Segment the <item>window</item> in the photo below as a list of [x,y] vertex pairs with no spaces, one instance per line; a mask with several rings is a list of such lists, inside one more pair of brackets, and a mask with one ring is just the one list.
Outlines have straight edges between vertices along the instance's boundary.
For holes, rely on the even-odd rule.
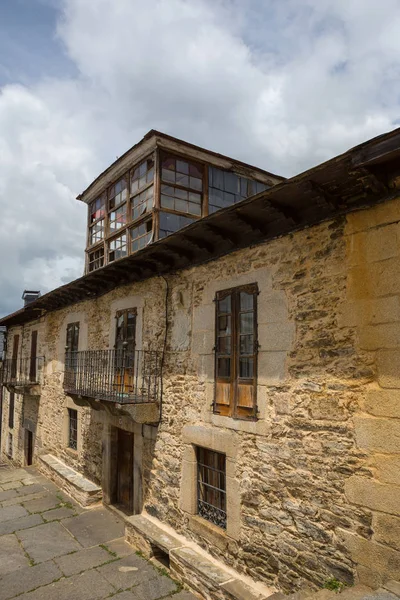
[[105,222],[103,218],[96,223],[92,226],[90,228],[90,234],[89,245],[93,245],[102,240],[104,237]]
[[9,433],[8,438],[8,443],[7,454],[9,459],[12,459],[13,457],[13,437],[12,433]]
[[197,449],[197,505],[198,515],[216,525],[226,530],[226,522],[227,518],[226,507],[226,458],[224,454],[199,447]]
[[127,234],[125,233],[120,236],[109,242],[108,262],[112,262],[127,255]]
[[257,355],[258,344],[257,339],[257,297],[258,291],[256,283],[245,286],[218,292],[216,298],[216,354],[215,367],[216,377],[214,411],[218,414],[240,418],[256,418],[256,389]]
[[77,352],[79,344],[79,333],[80,325],[79,321],[74,323],[67,324],[66,343],[66,352]]
[[145,247],[152,239],[152,220],[148,220],[137,227],[130,230],[131,238],[131,251],[133,252]]
[[131,173],[131,194],[135,194],[136,192],[144,187],[153,181],[154,177],[154,162],[152,158],[149,158],[136,167]]
[[69,421],[68,426],[68,447],[74,450],[77,450],[78,426],[78,415],[77,410],[72,409],[68,408],[68,417]]
[[89,256],[89,272],[91,272],[103,266],[104,264],[104,248],[102,247],[95,251],[90,253]]
[[209,167],[209,212],[210,214],[222,208],[229,206],[250,196],[261,192],[268,188],[267,184],[241,176],[229,171],[225,171],[214,167]]
[[181,212],[201,216],[202,208],[203,173],[204,169],[201,165],[172,157],[164,157],[162,161],[161,184],[161,207]]
[[15,393],[11,392],[10,394],[9,401],[9,427],[11,430],[14,426],[14,419],[15,399]]
[[105,194],[91,203],[89,208],[90,216],[89,239],[89,244],[92,245],[100,241],[104,238],[104,231],[105,203]]
[[118,206],[127,200],[128,191],[127,188],[127,182],[125,178],[122,178],[110,188],[108,193],[109,203],[109,210],[111,210]]
[[153,206],[153,202],[154,186],[152,185],[142,192],[137,194],[132,199],[132,220],[135,220],[147,212],[150,211]]
[[160,239],[169,235],[181,229],[187,225],[191,224],[195,219],[188,217],[171,213],[161,212],[159,214],[159,237]]
[[110,234],[127,224],[127,206],[125,203],[124,205],[115,210],[110,212],[109,217],[109,224]]

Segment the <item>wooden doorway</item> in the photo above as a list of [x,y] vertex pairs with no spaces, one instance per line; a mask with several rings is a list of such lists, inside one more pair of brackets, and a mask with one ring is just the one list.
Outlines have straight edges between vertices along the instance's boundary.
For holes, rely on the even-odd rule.
[[116,491],[116,504],[118,508],[127,514],[133,515],[133,484],[134,444],[133,433],[118,428],[117,432]]
[[30,430],[26,429],[25,430],[25,464],[28,466],[32,465],[33,461],[33,434]]

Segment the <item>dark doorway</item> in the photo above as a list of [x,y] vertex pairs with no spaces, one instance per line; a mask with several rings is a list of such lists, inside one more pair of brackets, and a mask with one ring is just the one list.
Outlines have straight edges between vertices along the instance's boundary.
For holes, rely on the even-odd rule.
[[30,377],[29,375],[30,382],[36,382],[37,378],[37,346],[38,332],[33,330],[31,338],[31,343],[30,366]]
[[33,434],[30,430],[26,429],[25,430],[25,461],[27,466],[28,466],[32,465],[33,459]]
[[133,434],[121,429],[117,429],[117,448],[116,481],[116,504],[118,508],[127,514],[132,515],[133,513]]

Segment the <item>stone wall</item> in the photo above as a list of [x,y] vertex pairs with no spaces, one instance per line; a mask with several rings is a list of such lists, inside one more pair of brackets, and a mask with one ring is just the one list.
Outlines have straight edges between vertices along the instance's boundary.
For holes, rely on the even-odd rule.
[[[146,510],[197,542],[234,568],[266,583],[273,583],[289,592],[305,583],[319,585],[332,576],[351,584],[355,578],[378,585],[386,579],[400,579],[399,517],[400,513],[400,284],[399,238],[400,201],[396,200],[225,257],[168,277],[168,330],[164,370],[162,419],[157,432],[147,432],[142,445],[143,501]],[[78,320],[86,325],[80,348],[100,349],[113,347],[115,311],[124,307],[137,306],[139,347],[163,350],[166,283],[159,277],[139,284],[124,286],[104,296],[47,315],[43,322],[44,349],[47,364],[37,416],[37,450],[54,453],[95,481],[101,481],[102,461],[101,436],[105,421],[97,419],[88,408],[80,409],[82,446],[76,454],[65,448],[64,432],[66,399],[62,387],[66,323]],[[259,374],[257,390],[258,422],[236,420],[213,413],[215,292],[253,281],[258,283]],[[196,516],[195,453],[196,444],[227,453],[228,524],[226,533]],[[3,427],[3,447],[8,429]]]

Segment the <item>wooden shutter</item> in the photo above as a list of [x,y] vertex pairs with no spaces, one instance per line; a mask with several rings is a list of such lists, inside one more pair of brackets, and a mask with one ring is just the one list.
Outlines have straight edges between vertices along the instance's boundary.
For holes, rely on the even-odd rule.
[[32,332],[31,341],[30,366],[30,381],[32,382],[36,381],[37,371],[37,342],[38,334],[37,330]]
[[223,291],[217,293],[216,302],[215,391],[214,411],[218,414],[240,418],[256,418],[256,389],[258,340],[257,339],[257,297],[258,291],[256,283]]

